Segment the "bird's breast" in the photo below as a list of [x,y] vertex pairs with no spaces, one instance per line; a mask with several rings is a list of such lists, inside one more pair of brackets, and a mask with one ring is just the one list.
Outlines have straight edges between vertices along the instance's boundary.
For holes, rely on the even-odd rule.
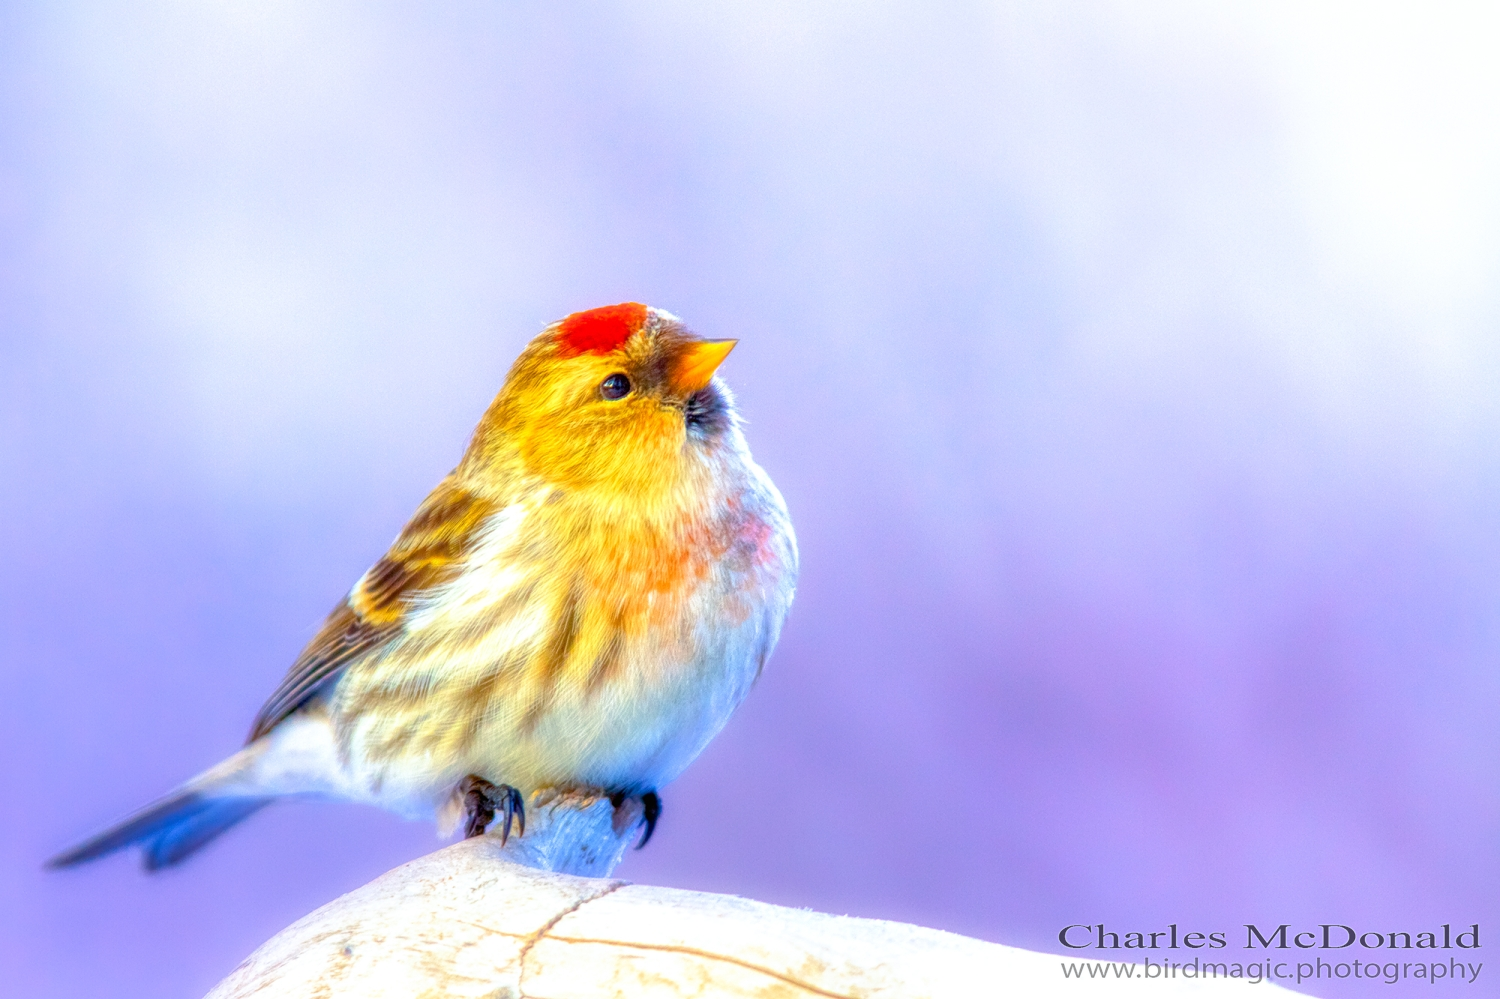
[[721,726],[753,682],[778,635],[795,576],[795,547],[783,509],[752,496],[721,503],[713,515],[661,520],[601,515],[550,497],[499,512],[484,527],[460,574],[414,609],[400,638],[382,656],[349,671],[336,703],[352,756],[387,780],[414,766],[439,785],[471,771],[524,788],[564,782],[651,786],[675,776]]

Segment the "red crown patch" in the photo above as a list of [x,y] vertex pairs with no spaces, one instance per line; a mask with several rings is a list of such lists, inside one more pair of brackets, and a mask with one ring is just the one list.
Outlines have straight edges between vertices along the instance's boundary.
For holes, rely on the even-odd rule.
[[604,354],[616,350],[644,325],[647,315],[647,306],[633,302],[597,308],[572,314],[561,321],[558,339],[566,356],[571,356],[587,352]]

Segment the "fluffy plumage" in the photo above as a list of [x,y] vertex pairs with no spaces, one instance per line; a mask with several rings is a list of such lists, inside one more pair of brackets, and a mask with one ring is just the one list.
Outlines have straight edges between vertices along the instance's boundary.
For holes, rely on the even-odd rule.
[[478,427],[458,467],[433,490],[389,549],[352,587],[261,709],[244,750],[116,826],[54,859],[67,866],[140,842],[150,868],[176,862],[272,799],[299,794],[360,801],[452,825],[464,805],[454,789],[469,775],[528,794],[548,786],[587,786],[626,796],[652,793],[682,771],[726,721],[765,666],[792,598],[797,564],[795,540],[781,495],[749,455],[728,390],[713,374],[734,342],[702,340],[664,311],[630,303],[575,314],[546,329],[525,348]]

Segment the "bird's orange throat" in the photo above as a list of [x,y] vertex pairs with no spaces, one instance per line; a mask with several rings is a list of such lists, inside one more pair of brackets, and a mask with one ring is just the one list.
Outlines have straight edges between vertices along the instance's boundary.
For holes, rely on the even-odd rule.
[[749,572],[762,544],[763,524],[726,494],[738,489],[739,482],[724,482],[713,461],[676,459],[641,468],[633,477],[621,475],[598,487],[555,493],[544,514],[556,516],[547,533],[557,540],[561,561],[577,567],[585,591],[610,608],[616,626],[631,634],[667,625],[683,611],[682,603],[714,574]]
[[565,489],[589,491],[628,503],[653,504],[670,500],[672,494],[685,492],[693,476],[682,419],[678,413],[647,402],[623,419],[609,424],[580,427],[567,421],[534,421],[515,436],[516,447],[527,468]]

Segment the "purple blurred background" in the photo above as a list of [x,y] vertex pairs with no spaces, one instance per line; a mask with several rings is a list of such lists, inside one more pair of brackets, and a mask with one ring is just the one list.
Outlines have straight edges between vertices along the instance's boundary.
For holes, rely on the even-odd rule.
[[[285,2],[0,5],[0,741],[8,814],[0,842],[0,964],[11,995],[197,996],[286,923],[435,844],[431,828],[352,806],[291,804],[263,813],[184,868],[148,878],[127,855],[69,873],[43,874],[41,859],[236,749],[256,709],[323,616],[452,463],[523,342],[567,311],[634,298],[673,310],[706,335],[743,338],[723,373],[739,394],[754,452],[785,492],[803,545],[803,583],[778,654],[741,714],[667,795],[659,837],[620,869],[625,878],[935,926],[1050,951],[1067,922],[1143,930],[1330,921],[1409,931],[1500,917],[1500,337],[1500,73],[1496,25],[1463,6],[1386,9],[1298,4],[341,4]],[[1389,994],[1388,985],[1321,982],[1318,996]],[[1484,976],[1464,995],[1500,994]]]

